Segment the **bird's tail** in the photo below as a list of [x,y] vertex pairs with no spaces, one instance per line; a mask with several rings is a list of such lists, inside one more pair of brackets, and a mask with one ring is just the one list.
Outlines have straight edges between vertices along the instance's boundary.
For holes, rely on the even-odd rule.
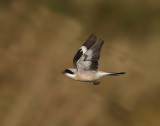
[[116,73],[108,73],[108,75],[113,76],[122,75],[120,74],[125,74],[125,72],[120,72]]

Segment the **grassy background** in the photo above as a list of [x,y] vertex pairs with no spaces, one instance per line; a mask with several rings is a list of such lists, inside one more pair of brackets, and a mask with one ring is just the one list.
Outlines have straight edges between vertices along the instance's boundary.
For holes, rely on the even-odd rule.
[[[82,0],[32,0],[1,0],[0,3],[0,94],[0,126],[107,126],[160,126],[160,80],[159,76],[160,52],[160,2],[155,0],[140,1],[138,0],[133,1],[123,0],[114,1],[110,0],[90,0],[86,1]],[[106,77],[101,79],[101,85],[95,86],[91,83],[86,83],[74,81],[61,74],[61,71],[68,67],[72,67],[72,59],[77,50],[88,37],[92,33],[96,34],[100,38],[104,39],[105,43],[102,49],[100,63],[100,69],[109,72],[119,72],[124,71],[128,73],[124,76],[112,77]]]

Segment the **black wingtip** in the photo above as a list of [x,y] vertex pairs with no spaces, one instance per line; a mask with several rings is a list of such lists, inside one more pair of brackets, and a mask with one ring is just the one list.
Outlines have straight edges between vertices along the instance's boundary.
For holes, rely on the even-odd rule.
[[124,74],[126,74],[126,72],[120,72],[116,73],[111,73],[108,75],[113,75],[114,76]]
[[97,39],[95,35],[93,34],[91,34],[88,39],[87,39],[83,45],[84,46],[88,49],[89,49],[96,43],[96,39]]

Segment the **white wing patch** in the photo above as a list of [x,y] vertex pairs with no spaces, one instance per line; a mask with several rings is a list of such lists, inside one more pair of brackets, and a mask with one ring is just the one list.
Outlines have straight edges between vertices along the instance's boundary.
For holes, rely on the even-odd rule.
[[87,50],[88,49],[84,46],[83,46],[79,49],[82,49],[83,53],[84,54]]
[[78,71],[82,71],[80,70],[84,71],[82,70],[88,70],[89,69],[92,62],[90,61],[85,60],[86,57],[85,56],[84,57],[85,53],[78,62],[77,67],[78,67]]
[[93,51],[94,50],[88,50],[85,54],[86,56],[87,54],[87,56],[86,60],[89,61],[92,59]]

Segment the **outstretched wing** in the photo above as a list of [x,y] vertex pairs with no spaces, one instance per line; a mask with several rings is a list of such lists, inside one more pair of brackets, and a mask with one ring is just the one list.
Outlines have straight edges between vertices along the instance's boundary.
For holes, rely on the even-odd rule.
[[86,54],[85,52],[84,55],[80,56],[82,57],[77,61],[77,67],[78,71],[89,70],[97,70],[98,68],[98,61],[100,57],[100,51],[102,46],[104,42],[104,40],[100,40],[94,44],[87,52],[86,50]]
[[96,36],[93,34],[90,35],[90,36],[81,47],[77,52],[73,59],[73,63],[76,69],[77,67],[77,62],[86,51],[87,53],[87,49],[88,50],[95,44],[96,40]]

